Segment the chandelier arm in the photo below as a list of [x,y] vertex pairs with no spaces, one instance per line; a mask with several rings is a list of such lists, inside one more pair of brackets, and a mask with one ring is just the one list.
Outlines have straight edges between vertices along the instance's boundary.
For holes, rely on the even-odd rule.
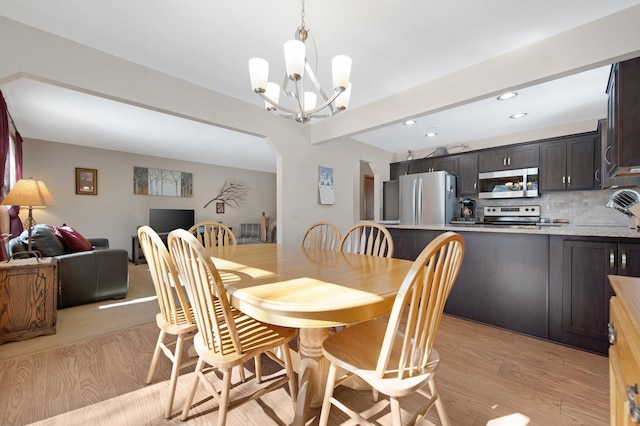
[[306,73],[305,77],[309,77],[315,88],[325,101],[329,98],[328,97],[323,89],[320,84],[318,80],[309,63],[305,60],[305,67]]
[[261,92],[254,92],[259,95],[266,101],[277,109],[280,110],[284,111],[293,115],[296,116],[300,113],[299,112],[295,110],[293,110],[289,108],[284,107],[270,99],[265,93]]
[[[331,98],[327,98],[325,102],[313,109],[308,111],[305,111],[306,114],[313,114],[327,107],[329,107],[333,114],[333,106],[332,104],[335,100],[344,90],[345,89],[341,89],[340,91],[335,92],[333,96]],[[339,112],[342,109],[338,109]]]

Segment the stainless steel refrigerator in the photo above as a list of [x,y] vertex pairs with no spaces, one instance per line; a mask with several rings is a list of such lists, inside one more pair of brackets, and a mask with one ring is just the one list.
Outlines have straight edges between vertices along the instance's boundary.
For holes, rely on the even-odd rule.
[[444,171],[432,172],[400,176],[400,192],[399,196],[400,214],[400,225],[425,225],[429,224],[442,225],[450,223],[457,207],[456,190],[456,177]]

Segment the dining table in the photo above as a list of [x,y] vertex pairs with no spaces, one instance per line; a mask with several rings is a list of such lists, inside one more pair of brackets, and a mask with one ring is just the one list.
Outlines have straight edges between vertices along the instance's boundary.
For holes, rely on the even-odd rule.
[[326,384],[329,363],[322,355],[322,342],[334,328],[379,317],[390,312],[397,293],[413,262],[407,260],[300,247],[286,247],[281,244],[266,243],[209,247],[207,251],[220,274],[233,306],[249,316],[266,323],[298,329],[297,351],[293,351],[292,356],[298,374],[299,392],[293,425],[304,425],[307,419],[309,408],[321,406]]

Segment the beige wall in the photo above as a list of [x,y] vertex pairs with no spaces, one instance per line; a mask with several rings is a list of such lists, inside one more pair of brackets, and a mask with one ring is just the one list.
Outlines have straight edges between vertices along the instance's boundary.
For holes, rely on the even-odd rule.
[[[241,223],[259,223],[262,211],[272,218],[276,215],[276,174],[166,159],[36,140],[25,140],[24,145],[24,176],[43,180],[56,200],[56,206],[34,210],[33,216],[37,222],[58,225],[65,223],[73,227],[86,237],[107,237],[112,247],[131,249],[131,236],[136,233],[137,226],[148,224],[148,208],[194,209],[196,221],[217,220],[233,227],[234,233],[239,233]],[[133,166],[160,168],[193,173],[193,198],[133,195]],[[216,193],[221,184],[229,177],[244,181],[250,189],[245,202],[236,210],[226,207],[224,214],[215,214],[215,204],[203,207]],[[75,171],[76,167],[98,169],[98,195],[75,195]],[[26,217],[26,210],[22,209],[20,217]]]

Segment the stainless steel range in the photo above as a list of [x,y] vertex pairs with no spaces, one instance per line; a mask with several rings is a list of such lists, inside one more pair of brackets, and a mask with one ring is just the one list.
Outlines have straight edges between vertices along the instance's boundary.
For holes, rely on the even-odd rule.
[[523,206],[488,206],[484,207],[484,220],[478,223],[485,225],[508,226],[536,226],[540,224],[540,205],[525,205]]

